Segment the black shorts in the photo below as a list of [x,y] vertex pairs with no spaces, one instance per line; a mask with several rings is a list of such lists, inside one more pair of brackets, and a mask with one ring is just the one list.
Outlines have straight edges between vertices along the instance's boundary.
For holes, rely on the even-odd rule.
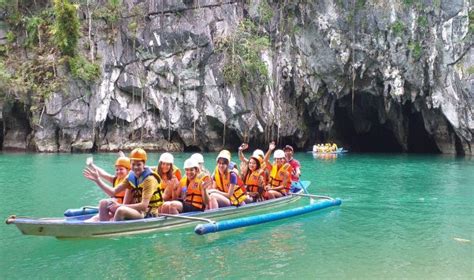
[[183,203],[183,213],[188,212],[200,212],[204,211],[204,207],[201,209],[197,207],[194,206],[194,205],[187,203]]

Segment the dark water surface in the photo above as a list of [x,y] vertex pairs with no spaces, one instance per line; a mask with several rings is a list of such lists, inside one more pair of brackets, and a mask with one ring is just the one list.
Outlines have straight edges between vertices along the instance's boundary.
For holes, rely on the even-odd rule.
[[[458,158],[447,156],[395,155],[368,155],[350,154],[334,159],[313,158],[311,154],[299,153],[295,156],[302,162],[303,179],[312,181],[310,192],[343,198],[343,203],[340,207],[277,222],[205,236],[196,236],[191,228],[162,233],[153,233],[127,237],[85,240],[58,240],[54,238],[24,236],[12,225],[0,224],[0,279],[35,279],[39,278],[126,279],[227,278],[266,279],[270,278],[285,279],[386,279],[399,278],[422,279],[474,279],[474,160],[470,158]],[[0,218],[4,219],[11,214],[42,217],[62,216],[64,209],[96,204],[105,194],[81,176],[87,154],[0,154]],[[95,162],[112,172],[115,155],[111,154],[94,155]],[[213,169],[215,154],[205,154],[208,169]],[[177,154],[175,160],[180,168],[188,154]],[[159,155],[153,153],[150,157],[155,162]],[[302,199],[296,205],[303,205],[309,201]]]

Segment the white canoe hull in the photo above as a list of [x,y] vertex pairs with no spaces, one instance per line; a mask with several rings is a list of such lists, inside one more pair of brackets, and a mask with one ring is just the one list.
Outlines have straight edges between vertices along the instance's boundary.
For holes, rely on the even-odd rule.
[[[186,219],[180,219],[172,217],[161,217],[133,220],[114,222],[84,222],[84,219],[91,216],[81,216],[83,217],[59,218],[38,218],[16,217],[7,219],[7,224],[15,224],[20,231],[26,235],[49,236],[60,238],[84,238],[105,237],[127,235],[167,230],[177,228],[194,225],[200,222]],[[294,202],[300,198],[300,196],[291,195],[280,198],[256,203],[249,204],[239,207],[228,207],[202,212],[195,212],[183,215],[185,216],[210,219],[214,221],[225,218],[240,217],[261,212],[269,212]],[[307,187],[310,182],[303,182]]]

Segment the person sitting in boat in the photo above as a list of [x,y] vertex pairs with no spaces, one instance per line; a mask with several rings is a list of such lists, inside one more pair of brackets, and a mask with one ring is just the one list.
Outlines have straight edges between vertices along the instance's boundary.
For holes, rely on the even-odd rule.
[[216,158],[217,164],[213,177],[212,176],[213,182],[212,188],[208,191],[209,197],[209,210],[232,205],[237,206],[244,204],[246,197],[245,190],[237,184],[238,182],[237,175],[229,169],[229,165],[231,157],[230,151],[222,150]]
[[[181,171],[176,165],[172,164],[172,171],[173,175],[177,178],[178,182],[181,180],[182,176]],[[154,167],[152,167],[152,170],[159,174],[159,169],[160,160],[158,163],[158,166]],[[163,153],[168,155],[165,157],[169,157],[169,155],[173,156],[169,153]],[[160,157],[161,159],[161,156]]]
[[[130,158],[122,156],[118,157],[115,163],[115,174],[113,175],[110,174],[103,169],[95,165],[92,161],[88,164],[88,168],[83,171],[84,177],[92,181],[92,178],[90,170],[94,170],[98,172],[99,176],[107,182],[111,183],[114,188],[116,187],[125,180],[130,170]],[[123,203],[124,198],[125,194],[125,191],[117,194],[112,198],[115,198],[118,203]]]
[[242,171],[242,177],[247,193],[247,203],[252,202],[262,201],[264,192],[265,181],[259,158],[255,155],[252,155],[249,159],[248,164],[244,165],[246,167]]
[[[110,174],[101,168],[97,166],[91,161],[88,166],[83,172],[84,177],[95,182],[93,172],[96,172],[99,176],[99,177],[112,184],[113,188],[115,188],[123,182],[127,177],[129,173],[130,169],[130,159],[127,157],[119,157],[115,163],[115,175]],[[115,194],[112,199],[116,201],[121,204],[124,203],[125,191]],[[99,215],[96,215],[87,220],[90,222],[99,221]],[[110,199],[105,199],[100,201],[99,205],[108,205]],[[109,221],[113,216],[113,214],[109,213]]]
[[198,153],[194,153],[190,158],[191,158],[198,162],[199,166],[200,172],[201,173],[205,174],[210,175],[210,172],[205,168],[204,163],[204,158],[202,154]]
[[271,142],[268,150],[265,156],[265,160],[267,168],[270,172],[269,181],[265,187],[267,199],[271,199],[280,197],[284,196],[289,192],[291,185],[291,181],[290,177],[291,167],[286,161],[285,154],[283,150],[275,150],[273,156],[275,161],[273,165],[269,161],[269,156],[276,146],[274,142]]
[[[93,181],[97,183],[101,189],[109,195],[112,196],[125,190],[132,196],[133,200],[131,204],[124,205],[112,200],[108,200],[108,205],[99,204],[99,217],[100,221],[106,221],[110,220],[110,215],[113,214],[113,220],[117,221],[135,219],[139,219],[147,217],[156,216],[159,208],[163,202],[160,176],[145,165],[147,158],[146,151],[140,148],[136,148],[131,152],[130,156],[132,171],[128,174],[127,179],[120,184],[114,189],[103,183],[97,171],[90,171],[93,177]],[[128,194],[126,192],[125,201],[127,201]]]
[[[267,171],[265,167],[265,160],[264,162],[265,153],[260,149],[256,149],[252,154],[252,156],[258,160],[260,164],[260,168],[262,171],[262,175],[264,179],[265,183],[267,182],[269,173]],[[248,147],[248,143],[244,143],[238,148],[239,158],[241,161],[241,170],[247,169],[248,167],[249,160],[244,156],[243,151],[245,151]]]
[[[243,143],[239,146],[238,151],[238,153],[240,161],[243,162],[248,163],[249,160],[244,156],[243,151],[244,151],[248,148],[248,144],[247,143]],[[260,149],[256,149],[252,154],[252,155],[257,157],[262,165],[263,162],[264,156],[265,155],[263,151]]]
[[293,182],[298,182],[301,175],[300,166],[301,168],[301,166],[298,160],[294,159],[294,151],[292,146],[290,145],[286,145],[283,150],[285,154],[286,162],[291,165],[292,169],[292,171],[290,175],[292,183]]
[[331,150],[334,152],[336,152],[338,148],[337,144],[333,143],[331,147]]
[[168,153],[164,153],[160,156],[158,165],[156,169],[156,173],[160,176],[162,180],[161,185],[163,192],[163,200],[168,201],[177,200],[181,194],[181,190],[179,186],[179,181],[175,174],[178,169],[174,167],[174,158],[172,154]]
[[192,158],[188,158],[184,163],[185,176],[180,181],[180,188],[182,191],[182,199],[164,202],[162,209],[162,213],[177,214],[185,212],[205,211],[208,200],[206,189],[205,180],[210,180],[210,178],[205,175],[199,176],[201,173],[198,162]]

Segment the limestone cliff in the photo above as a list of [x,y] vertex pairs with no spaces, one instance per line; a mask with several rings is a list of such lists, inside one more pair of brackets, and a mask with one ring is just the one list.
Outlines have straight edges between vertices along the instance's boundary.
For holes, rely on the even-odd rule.
[[[97,17],[91,20],[93,49],[101,70],[100,79],[90,83],[71,78],[67,69],[59,72],[66,80],[65,86],[47,97],[39,110],[30,110],[35,101],[1,100],[2,135],[3,149],[28,149],[43,152],[70,151],[112,151],[140,146],[152,150],[189,151],[195,150],[212,151],[226,147],[235,149],[243,140],[260,146],[273,139],[305,149],[320,141],[334,141],[356,151],[430,152],[473,154],[474,119],[472,8],[467,0],[368,0],[282,1],[169,0],[155,1],[123,0],[117,23],[113,26],[103,18]],[[269,44],[258,53],[267,70],[268,81],[262,83],[250,75],[231,85],[224,70],[230,58],[221,46],[236,34],[244,20],[254,23],[256,35],[269,38]],[[88,55],[88,36],[83,32],[79,50]],[[5,37],[9,27],[2,23],[0,30],[0,44],[7,44]],[[81,5],[79,14],[85,27],[88,22],[87,11]],[[24,60],[28,59],[32,50],[25,50]]]

